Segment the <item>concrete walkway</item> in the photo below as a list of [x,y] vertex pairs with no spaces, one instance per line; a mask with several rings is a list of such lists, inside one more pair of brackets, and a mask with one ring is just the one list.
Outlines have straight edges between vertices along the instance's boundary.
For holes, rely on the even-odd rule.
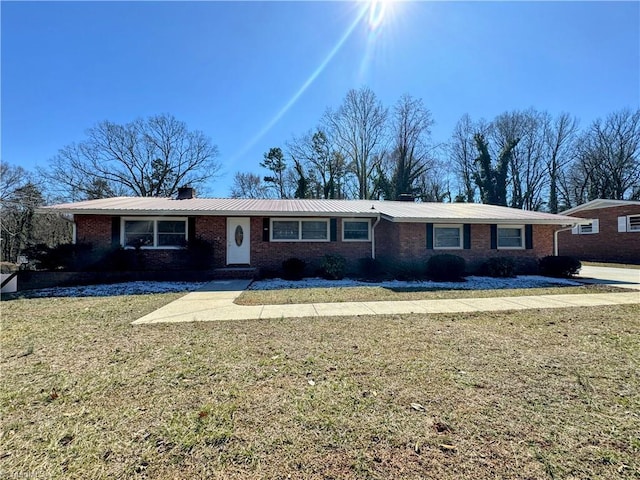
[[281,305],[242,306],[232,303],[251,283],[246,280],[212,281],[202,288],[188,294],[133,322],[136,325],[145,324],[208,321],[247,320],[288,318],[420,313],[447,313],[577,307],[640,303],[640,292],[634,291],[615,293],[593,294],[572,294],[462,299],[396,301],[299,304]]

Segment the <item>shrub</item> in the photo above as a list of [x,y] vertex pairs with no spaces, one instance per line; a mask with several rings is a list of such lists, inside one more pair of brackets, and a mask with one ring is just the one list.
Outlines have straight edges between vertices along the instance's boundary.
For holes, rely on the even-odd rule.
[[296,258],[290,258],[282,262],[283,278],[289,280],[301,280],[303,277],[306,264],[303,260]]
[[279,278],[280,274],[278,270],[275,268],[265,267],[261,267],[259,270],[258,278],[261,279],[270,279]]
[[395,280],[404,281],[411,281],[422,280],[425,276],[425,272],[424,265],[420,263],[405,263],[395,262],[391,268],[392,275]]
[[345,258],[339,255],[325,255],[320,265],[320,273],[323,278],[331,280],[339,280],[345,277],[346,271],[347,263]]
[[198,238],[190,239],[187,244],[187,249],[189,254],[188,267],[198,270],[202,269],[204,270],[211,267],[213,260],[212,261],[214,250],[213,245],[209,242],[199,237]]
[[92,261],[91,252],[92,248],[90,244],[79,243],[81,244],[61,244],[54,247],[50,247],[45,244],[37,244],[27,248],[23,252],[39,269],[48,270],[83,270]]
[[539,269],[541,274],[545,276],[564,278],[568,278],[578,273],[582,266],[580,261],[574,257],[568,256],[547,256],[539,260]]
[[383,268],[382,263],[378,260],[370,257],[366,257],[358,260],[358,274],[362,277],[369,280],[377,279],[381,277],[383,273]]
[[482,270],[483,274],[491,277],[506,278],[515,277],[516,265],[514,260],[510,257],[495,257],[487,260],[484,264]]
[[427,275],[432,279],[438,281],[462,281],[463,279],[466,267],[466,261],[461,257],[449,254],[441,254],[430,257],[427,262]]

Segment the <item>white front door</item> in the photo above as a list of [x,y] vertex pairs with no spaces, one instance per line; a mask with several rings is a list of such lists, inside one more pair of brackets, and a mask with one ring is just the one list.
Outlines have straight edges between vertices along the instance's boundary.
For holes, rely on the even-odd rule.
[[227,264],[250,264],[250,218],[230,217],[227,220]]

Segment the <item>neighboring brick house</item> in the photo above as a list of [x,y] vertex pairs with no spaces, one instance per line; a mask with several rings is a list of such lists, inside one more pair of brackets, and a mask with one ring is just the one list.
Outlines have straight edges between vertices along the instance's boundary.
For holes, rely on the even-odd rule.
[[144,258],[147,269],[180,269],[189,263],[188,246],[195,239],[213,246],[213,252],[199,266],[203,268],[216,268],[242,265],[257,268],[278,269],[287,258],[296,257],[316,265],[326,253],[343,255],[353,267],[361,258],[375,258],[404,263],[424,262],[433,254],[450,253],[464,257],[472,272],[491,256],[513,256],[523,272],[536,270],[538,258],[554,254],[554,233],[559,229],[579,222],[572,217],[479,204],[420,203],[358,200],[292,200],[218,199],[196,198],[183,193],[183,199],[131,197],[122,197],[55,205],[44,209],[73,215],[76,243],[90,243],[95,250],[115,248],[135,249]]
[[565,211],[561,214],[593,221],[582,225],[575,226],[569,231],[565,231],[558,234],[558,254],[563,255],[571,255],[583,260],[640,264],[640,201],[630,201],[597,199]]

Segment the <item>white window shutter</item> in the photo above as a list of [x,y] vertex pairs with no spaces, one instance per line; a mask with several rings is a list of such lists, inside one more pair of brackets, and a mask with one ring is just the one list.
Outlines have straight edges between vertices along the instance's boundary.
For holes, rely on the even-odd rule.
[[627,217],[625,216],[621,216],[619,217],[618,218],[618,232],[626,232],[627,230]]
[[599,233],[599,219],[593,219],[592,222],[592,233],[596,234]]
[[574,225],[571,230],[572,234],[577,234],[581,233],[579,231],[580,226],[578,225]]

